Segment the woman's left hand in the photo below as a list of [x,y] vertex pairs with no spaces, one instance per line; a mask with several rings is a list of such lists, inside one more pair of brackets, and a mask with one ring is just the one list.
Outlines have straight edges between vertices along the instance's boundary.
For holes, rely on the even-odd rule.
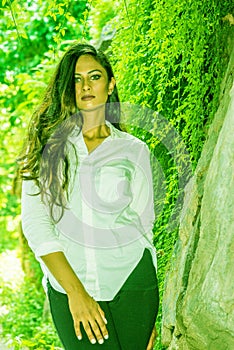
[[153,350],[155,343],[156,338],[158,334],[156,328],[157,327],[154,327],[150,337],[148,345],[146,350]]

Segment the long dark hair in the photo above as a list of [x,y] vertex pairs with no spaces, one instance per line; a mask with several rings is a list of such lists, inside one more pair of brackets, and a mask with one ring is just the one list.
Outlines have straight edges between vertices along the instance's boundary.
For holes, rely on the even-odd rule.
[[[109,82],[114,75],[113,71],[108,59],[104,53],[87,44],[76,43],[70,47],[62,57],[48,86],[42,103],[32,116],[29,126],[27,139],[22,154],[18,160],[20,174],[23,180],[34,180],[39,188],[38,194],[41,194],[42,201],[48,204],[51,216],[54,221],[59,221],[64,213],[69,194],[70,166],[69,159],[66,153],[66,147],[69,135],[76,130],[80,131],[82,127],[83,119],[76,106],[74,73],[76,63],[79,57],[83,55],[92,55],[96,61],[100,63],[107,73]],[[106,104],[105,115],[106,120],[110,121],[114,126],[121,130],[120,123],[120,105],[116,84],[113,91],[109,96]],[[55,210],[57,213],[59,208],[59,215],[55,214]]]

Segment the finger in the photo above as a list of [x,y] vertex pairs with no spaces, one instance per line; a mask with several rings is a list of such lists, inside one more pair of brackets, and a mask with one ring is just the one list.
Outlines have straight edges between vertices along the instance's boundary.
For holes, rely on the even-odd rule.
[[108,339],[108,333],[102,319],[100,318],[102,325],[101,327],[99,322],[99,324],[96,322],[98,321],[90,322],[90,325],[92,329],[92,331],[100,345],[104,343],[104,339]]
[[92,344],[95,344],[96,343],[96,339],[91,327],[91,324],[88,322],[84,322],[83,320],[82,324],[83,322],[83,326],[89,340]]
[[106,320],[104,311],[101,309],[100,305],[98,305],[98,310],[105,324],[107,324],[107,320]]
[[96,315],[96,322],[100,330],[102,335],[103,335],[103,338],[108,339],[108,331],[106,326],[107,322],[107,320],[105,318],[104,312],[102,316],[100,312],[99,314]]
[[155,343],[157,331],[156,332],[156,328],[155,326],[151,334],[148,345],[146,350],[153,350],[154,345]]
[[151,338],[149,342],[146,350],[153,350],[154,344],[154,343],[152,339]]
[[149,342],[146,350],[153,350],[151,343],[152,342]]
[[80,323],[75,323],[74,326],[76,335],[77,335],[78,340],[81,340],[82,338],[82,334],[80,328]]
[[150,339],[146,350],[152,350],[152,341],[150,337]]

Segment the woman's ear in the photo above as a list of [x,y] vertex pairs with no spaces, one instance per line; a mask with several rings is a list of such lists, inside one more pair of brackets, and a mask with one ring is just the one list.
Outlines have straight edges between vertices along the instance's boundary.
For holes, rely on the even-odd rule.
[[116,82],[114,77],[112,77],[110,83],[109,81],[108,95],[111,95],[114,89]]

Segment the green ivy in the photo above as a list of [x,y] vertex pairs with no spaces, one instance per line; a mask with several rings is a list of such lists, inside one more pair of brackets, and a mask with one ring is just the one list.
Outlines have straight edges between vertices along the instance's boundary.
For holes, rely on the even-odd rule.
[[144,1],[140,3],[134,0],[119,2],[117,28],[117,33],[109,50],[114,64],[119,88],[122,100],[148,107],[163,114],[177,129],[181,133],[190,153],[195,168],[200,155],[202,147],[210,124],[218,107],[220,83],[227,65],[228,57],[226,46],[227,35],[231,32],[229,23],[223,21],[224,16],[234,11],[234,4],[227,0],[222,2],[211,0],[205,1],[190,1],[184,0],[177,2],[172,0],[162,1]]

